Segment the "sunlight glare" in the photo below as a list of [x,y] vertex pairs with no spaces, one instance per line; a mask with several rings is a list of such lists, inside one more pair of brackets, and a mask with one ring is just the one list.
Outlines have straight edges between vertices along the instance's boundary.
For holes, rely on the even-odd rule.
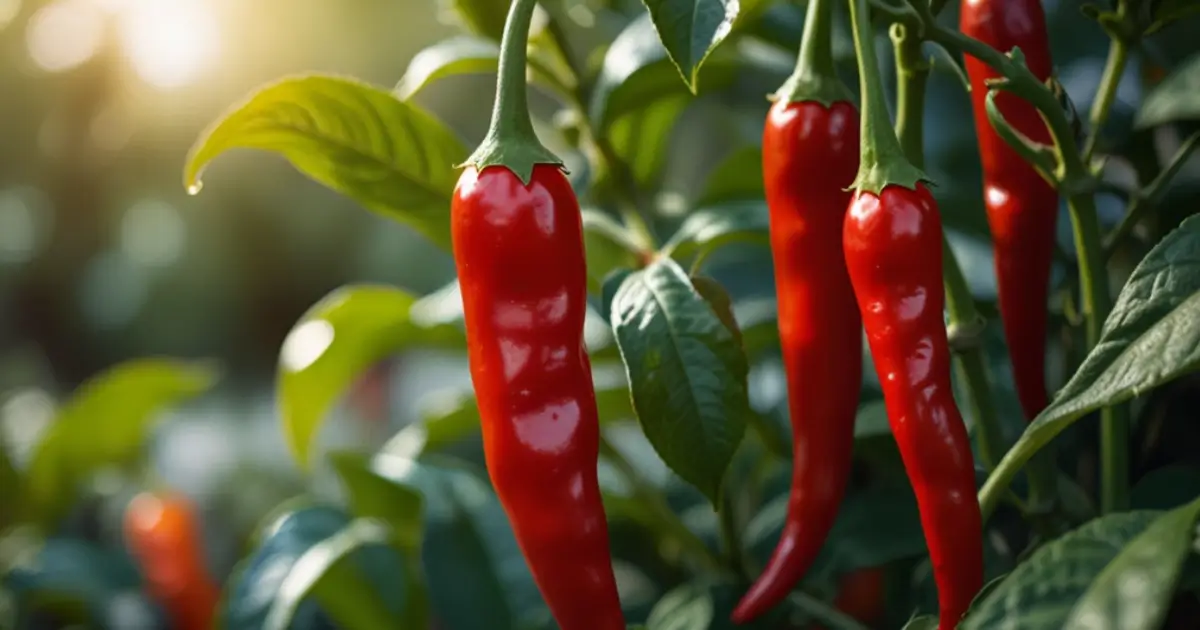
[[103,41],[104,31],[104,15],[97,7],[86,0],[60,0],[45,6],[32,16],[27,27],[27,44],[29,55],[40,68],[52,72],[60,72],[76,67],[92,58],[98,51]]
[[198,0],[176,0],[172,2],[143,1],[125,6],[119,18],[123,46],[135,71],[141,79],[156,87],[166,89],[180,87],[193,81],[213,62],[219,50],[220,38],[218,24],[210,8]]
[[20,11],[22,2],[19,0],[0,0],[0,30],[3,30],[17,15]]

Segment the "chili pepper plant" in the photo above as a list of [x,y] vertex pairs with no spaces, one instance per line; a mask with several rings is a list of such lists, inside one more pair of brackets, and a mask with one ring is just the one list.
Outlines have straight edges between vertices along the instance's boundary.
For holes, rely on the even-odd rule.
[[[1196,4],[1169,0],[1114,0],[1080,7],[1109,51],[1078,112],[1059,77],[1057,23],[1073,9],[1035,0],[643,0],[459,0],[445,5],[463,32],[418,52],[393,88],[335,75],[290,76],[250,94],[200,136],[184,166],[184,186],[199,194],[203,170],[230,149],[275,152],[312,179],[440,245],[455,262],[457,280],[429,296],[379,284],[349,284],[310,307],[280,350],[277,411],[289,450],[306,476],[334,475],[343,490],[333,498],[303,493],[280,505],[256,530],[232,574],[211,575],[194,549],[202,545],[187,503],[161,487],[130,502],[124,530],[137,584],[163,608],[166,627],[494,630],[986,628],[1190,628],[1200,626],[1200,468],[1194,424],[1200,362],[1200,220],[1180,197],[1194,168],[1200,58],[1154,62],[1160,36],[1197,26]],[[69,400],[27,464],[15,465],[0,447],[1,627],[39,628],[68,617],[105,627],[97,600],[39,565],[86,482],[107,465],[144,466],[141,448],[160,409],[203,393],[217,376],[209,365],[152,358],[118,366],[87,383]],[[432,393],[424,416],[369,453],[317,448],[324,418],[347,388],[378,362],[416,349],[466,358],[472,387],[451,397]],[[430,87],[470,74],[496,77],[496,89],[467,104],[491,120],[486,132],[457,129],[422,104]],[[973,120],[969,154],[927,159],[927,131],[948,117]],[[672,168],[674,156],[708,143],[724,146],[726,157],[693,173]],[[1138,107],[1117,96],[1132,67],[1157,63],[1165,78],[1141,79]]]

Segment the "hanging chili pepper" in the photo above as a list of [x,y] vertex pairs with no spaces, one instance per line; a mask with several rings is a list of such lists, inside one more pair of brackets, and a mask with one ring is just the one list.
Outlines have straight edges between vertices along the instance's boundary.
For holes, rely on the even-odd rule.
[[793,432],[793,471],[787,514],[781,536],[765,569],[731,615],[735,623],[748,623],[782,601],[810,567],[834,523],[851,470],[855,418],[861,383],[862,332],[858,309],[847,273],[840,238],[850,194],[848,190],[858,166],[858,115],[849,92],[834,72],[831,45],[832,0],[810,0],[800,53],[794,73],[775,95],[763,133],[763,167],[776,281],[780,340],[788,384],[789,413]]
[[[1048,309],[1047,302],[1059,204],[1056,191],[994,131],[986,114],[987,80],[1001,76],[977,58],[965,56],[965,64],[971,86],[972,105],[983,170],[985,206],[993,240],[999,306],[1014,371],[1016,389],[1027,419],[1035,417],[1048,403],[1044,374]],[[964,34],[974,37],[1003,53],[1019,46],[1031,71],[1042,81],[1050,78],[1052,66],[1044,15],[1040,0],[962,0],[960,27]],[[997,106],[1011,126],[1035,142],[1052,144],[1048,129],[1035,108],[1012,93],[1000,91],[995,97]]]
[[558,158],[538,142],[529,117],[525,85],[526,45],[535,0],[515,0],[511,6],[502,43],[497,99],[489,132],[461,175],[452,202],[452,239],[463,302],[471,374],[481,415],[486,462],[491,479],[541,593],[562,630],[623,630],[625,626],[613,575],[607,527],[597,476],[599,425],[589,358],[583,344],[583,325],[587,305],[585,256],[580,208]]
[[862,316],[868,343],[885,400],[889,421],[915,493],[938,590],[940,630],[953,630],[982,584],[982,527],[970,440],[953,396],[949,350],[943,317],[945,301],[942,280],[942,230],[937,205],[924,183],[926,175],[906,160],[888,118],[872,40],[873,35],[865,0],[850,0],[863,103],[861,165],[844,225],[843,244],[847,267]]
[[172,621],[172,626],[180,630],[207,630],[211,629],[219,591],[206,570],[202,553],[203,548],[191,504],[183,498],[175,495],[143,493],[135,497],[125,510],[124,529],[127,545],[141,567],[149,595],[162,604]]

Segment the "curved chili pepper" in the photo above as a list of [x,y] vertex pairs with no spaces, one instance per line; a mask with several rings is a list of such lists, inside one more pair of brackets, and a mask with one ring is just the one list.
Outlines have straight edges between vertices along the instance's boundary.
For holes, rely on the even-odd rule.
[[207,630],[211,628],[218,598],[218,589],[206,570],[202,553],[203,548],[191,504],[180,496],[143,493],[134,498],[126,508],[124,522],[126,542],[142,569],[149,594],[165,608],[175,628],[182,630]]
[[858,309],[846,270],[841,244],[842,226],[858,161],[859,138],[857,109],[831,67],[830,32],[832,1],[810,0],[803,43],[795,74],[781,89],[767,117],[763,135],[763,166],[777,294],[779,335],[788,383],[789,414],[793,432],[793,468],[787,515],[781,535],[767,566],[733,611],[732,621],[746,624],[783,600],[812,564],[835,521],[851,471],[855,416],[860,392],[862,336]]
[[970,440],[953,396],[949,345],[944,322],[943,255],[944,236],[936,202],[926,187],[927,175],[906,159],[888,115],[873,45],[873,31],[867,12],[867,0],[850,1],[863,97],[860,169],[853,185],[855,192],[846,215],[843,236],[844,255],[895,440],[915,492],[939,597],[939,630],[953,630],[983,583],[982,517],[975,493],[975,473]]
[[451,205],[452,240],[463,303],[470,369],[480,412],[487,469],[538,587],[562,630],[623,630],[625,626],[612,569],[607,526],[597,476],[599,425],[590,363],[582,337],[587,302],[585,254],[580,207],[558,159],[538,142],[528,115],[525,91],[525,48],[535,0],[516,0],[511,6],[502,46],[496,108],[489,133],[460,177]]
[[954,400],[950,374],[950,355],[943,317],[944,299],[942,279],[942,230],[936,202],[922,183],[914,189],[889,184],[879,195],[866,191],[856,193],[847,212],[843,241],[847,265],[862,316],[868,342],[883,393],[889,421],[917,499],[939,596],[941,630],[952,630],[982,585],[981,515],[976,496],[975,476],[970,440]]
[[[1000,75],[973,56],[964,57],[970,83],[973,111],[983,169],[985,205],[993,242],[999,306],[1014,371],[1016,391],[1028,420],[1036,416],[1048,403],[1044,374],[1048,309],[1047,304],[1059,202],[1056,191],[994,131],[986,114],[987,81]],[[1044,15],[1040,0],[962,0],[960,30],[1004,53],[1019,46],[1030,69],[1041,81],[1051,77],[1052,65]],[[1011,93],[999,92],[995,102],[1010,125],[1035,142],[1051,143],[1050,132],[1034,107]]]

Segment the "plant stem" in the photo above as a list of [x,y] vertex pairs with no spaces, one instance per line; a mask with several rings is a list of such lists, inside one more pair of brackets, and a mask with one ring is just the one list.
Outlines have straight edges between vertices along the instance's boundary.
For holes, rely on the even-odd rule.
[[930,65],[921,52],[922,39],[902,23],[894,23],[889,31],[893,42],[897,79],[897,109],[895,131],[904,153],[913,164],[923,168],[924,161],[923,132],[926,86],[930,72]]
[[827,107],[838,101],[850,101],[853,95],[837,76],[832,50],[832,45],[833,0],[809,0],[801,46],[793,72],[771,98],[785,102],[816,101]]
[[1157,205],[1171,180],[1175,177],[1200,145],[1200,131],[1188,137],[1166,166],[1142,191],[1135,193],[1129,203],[1129,208],[1119,224],[1105,239],[1104,248],[1104,259],[1109,259],[1120,244],[1134,229],[1147,213]]
[[1122,38],[1112,38],[1105,66],[1099,86],[1089,114],[1090,131],[1084,146],[1082,159],[1085,164],[1090,163],[1103,128],[1109,116],[1122,77],[1128,60],[1129,46]]
[[735,505],[728,493],[722,493],[718,515],[719,528],[726,565],[738,578],[749,580],[749,576],[744,558],[739,525],[737,521]]
[[663,529],[669,532],[674,539],[708,570],[717,571],[721,566],[721,559],[709,548],[707,544],[689,529],[684,524],[665,502],[660,495],[641,475],[622,453],[618,450],[602,435],[600,441],[600,452],[625,478],[631,489],[633,498],[645,507],[648,518],[652,519]]

